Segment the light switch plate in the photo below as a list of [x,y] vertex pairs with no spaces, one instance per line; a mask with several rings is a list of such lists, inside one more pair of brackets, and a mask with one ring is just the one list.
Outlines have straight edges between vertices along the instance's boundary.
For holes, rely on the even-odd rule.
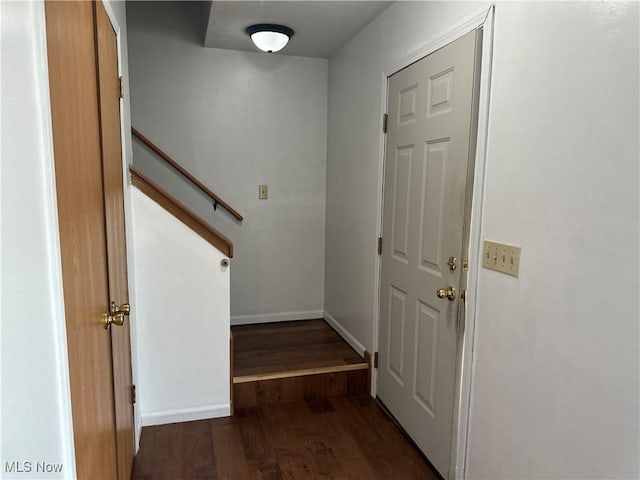
[[260,200],[264,200],[268,199],[268,185],[259,185],[259,198]]
[[483,267],[517,277],[519,274],[519,268],[521,248],[520,247],[494,242],[485,240],[483,251]]

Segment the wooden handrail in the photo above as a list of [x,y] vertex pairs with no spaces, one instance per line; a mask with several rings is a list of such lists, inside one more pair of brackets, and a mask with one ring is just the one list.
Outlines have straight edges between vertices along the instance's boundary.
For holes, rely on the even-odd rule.
[[224,208],[239,221],[243,221],[243,216],[229,205],[195,177],[165,153],[140,132],[133,127],[131,129],[133,135],[180,173],[214,202],[214,210],[218,204]]
[[135,186],[200,236],[229,257],[233,257],[233,243],[225,236],[209,225],[203,220],[192,212],[185,206],[150,179],[139,171],[135,166],[130,165],[131,178],[133,186]]

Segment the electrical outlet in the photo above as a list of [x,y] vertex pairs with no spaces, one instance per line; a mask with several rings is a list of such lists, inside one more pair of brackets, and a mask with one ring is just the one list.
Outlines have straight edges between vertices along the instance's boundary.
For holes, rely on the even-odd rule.
[[519,274],[519,268],[521,247],[509,245],[485,240],[483,251],[483,267],[517,277]]
[[268,185],[259,185],[259,198],[260,200],[264,200],[268,199]]

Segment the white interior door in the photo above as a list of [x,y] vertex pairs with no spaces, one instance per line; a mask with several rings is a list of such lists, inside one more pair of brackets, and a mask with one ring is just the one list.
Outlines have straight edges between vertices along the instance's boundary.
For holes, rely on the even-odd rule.
[[[465,202],[472,155],[475,148],[474,81],[476,53],[481,33],[474,31],[389,77],[389,112],[385,167],[383,218],[383,240],[379,345],[378,396],[442,475],[447,479],[450,461],[452,424],[456,371],[457,323],[460,305],[461,261],[465,244]],[[455,288],[455,298],[438,298],[437,290]],[[457,258],[455,268],[448,265],[450,257]]]

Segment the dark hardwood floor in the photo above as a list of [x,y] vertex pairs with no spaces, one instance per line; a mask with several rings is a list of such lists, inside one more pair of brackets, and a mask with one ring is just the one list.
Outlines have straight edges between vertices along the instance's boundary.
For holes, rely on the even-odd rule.
[[261,379],[278,378],[278,374],[305,370],[311,372],[367,369],[367,364],[323,319],[309,320],[237,326],[232,327],[234,342],[234,379],[256,380]]
[[133,480],[204,479],[247,480],[307,480],[324,479],[347,480],[413,480],[438,478],[415,449],[373,399],[367,396],[334,398],[242,409],[238,409],[233,417],[143,428],[140,450],[136,458],[133,475]]

